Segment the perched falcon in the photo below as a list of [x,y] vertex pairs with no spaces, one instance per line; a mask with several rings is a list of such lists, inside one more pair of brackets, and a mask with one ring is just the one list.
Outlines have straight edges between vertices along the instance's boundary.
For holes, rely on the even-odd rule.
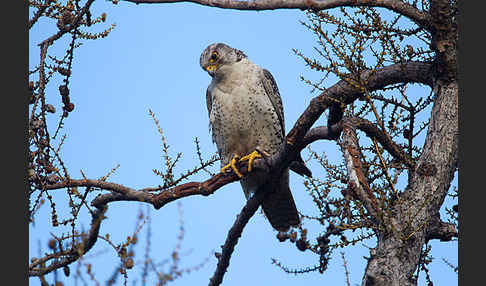
[[[247,198],[264,183],[266,174],[261,171],[251,170],[251,165],[254,159],[261,157],[260,153],[271,156],[277,153],[284,147],[285,139],[284,117],[282,102],[276,83],[270,72],[249,61],[246,55],[241,51],[222,43],[215,43],[208,46],[202,53],[200,57],[200,65],[213,78],[207,89],[206,99],[213,140],[216,144],[221,160],[222,172],[231,167],[237,175],[241,177],[240,183]],[[265,215],[276,230],[287,231],[290,226],[297,226],[300,222],[298,213],[289,186],[289,171],[288,168],[283,174],[278,184],[263,186],[265,192],[270,192],[263,202],[262,207]],[[249,173],[244,178],[235,166],[236,161],[249,160]],[[296,166],[306,174],[310,176],[310,172],[305,166],[301,158]]]

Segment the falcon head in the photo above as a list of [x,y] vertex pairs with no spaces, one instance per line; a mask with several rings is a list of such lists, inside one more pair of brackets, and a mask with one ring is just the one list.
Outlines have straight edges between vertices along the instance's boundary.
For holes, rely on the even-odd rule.
[[231,64],[239,61],[242,59],[247,57],[243,52],[237,49],[231,47],[223,43],[214,43],[205,48],[205,50],[201,53],[200,60],[200,64],[201,68],[208,72],[211,77],[213,77],[219,68],[227,64]]

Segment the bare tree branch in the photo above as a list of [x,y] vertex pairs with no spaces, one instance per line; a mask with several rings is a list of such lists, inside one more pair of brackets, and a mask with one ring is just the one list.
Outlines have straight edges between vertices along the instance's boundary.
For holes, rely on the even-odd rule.
[[429,225],[427,229],[426,239],[427,241],[433,239],[438,239],[441,241],[450,241],[454,238],[456,238],[459,236],[458,232],[455,228],[454,224],[445,222],[440,220],[440,216],[438,213],[430,222],[429,220]]
[[346,120],[343,123],[342,145],[341,146],[346,163],[348,175],[348,189],[354,197],[361,201],[368,212],[375,222],[379,222],[380,218],[381,209],[375,196],[371,190],[366,178],[361,161],[362,154],[361,154],[357,136],[355,131],[355,127],[350,121]]
[[[318,96],[312,99],[309,105],[296,122],[287,136],[287,143],[293,145],[301,141],[311,127],[328,107],[334,104],[338,103],[347,105],[351,103],[362,95],[364,91],[348,84],[343,79]],[[362,82],[367,82],[366,90],[371,91],[378,90],[392,84],[413,82],[426,84],[432,87],[432,64],[421,62],[409,62],[402,64],[394,64],[372,72],[368,71],[363,72],[362,76]]]
[[303,139],[301,144],[300,145],[305,147],[306,146],[316,141],[321,140],[334,140],[338,137],[342,130],[342,128],[341,124],[335,124],[331,126],[321,126],[315,127],[310,130],[307,133]]
[[48,45],[49,45],[61,37],[66,33],[69,32],[77,27],[81,21],[81,20],[88,12],[92,3],[95,1],[93,0],[88,0],[84,6],[81,10],[79,14],[75,16],[71,23],[65,23],[65,25],[60,31],[53,35],[48,38],[39,44],[39,46]]
[[357,0],[281,0],[259,0],[249,1],[227,0],[124,0],[138,4],[157,4],[168,3],[189,2],[205,6],[215,7],[227,9],[246,10],[264,10],[287,9],[298,9],[305,10],[309,9],[318,10],[322,10],[345,6],[356,7],[364,6],[373,7],[380,7],[387,8],[397,13],[405,16],[409,18],[420,26],[426,29],[430,29],[431,23],[430,15],[403,1],[395,0]]
[[415,162],[403,151],[401,147],[396,144],[388,135],[375,124],[365,119],[355,117],[350,119],[355,127],[366,133],[367,136],[371,138],[376,139],[383,147],[386,150],[395,158],[402,162],[409,168],[414,171],[415,167]]
[[[98,208],[110,202],[119,201],[135,201],[144,202],[152,204],[154,208],[159,209],[168,203],[183,197],[194,195],[202,195],[206,196],[211,194],[223,186],[234,181],[238,180],[237,175],[232,173],[224,174],[219,173],[204,182],[191,182],[179,185],[169,189],[164,190],[157,194],[152,192],[160,190],[160,188],[146,188],[138,190],[119,184],[100,180],[84,179],[72,179],[46,186],[46,190],[61,189],[71,187],[93,187],[105,190],[111,191],[111,193],[99,195],[90,203]],[[246,161],[241,164],[240,171],[243,175],[247,173]],[[261,162],[255,161],[254,168],[256,169],[261,168]]]
[[[70,264],[89,251],[93,247],[96,242],[98,238],[101,223],[104,218],[104,214],[108,208],[104,207],[96,210],[92,215],[92,220],[90,229],[87,237],[82,239],[82,243],[78,244],[74,246],[69,250],[62,252],[55,253],[36,260],[32,262],[29,266],[29,276],[41,276],[60,268]],[[50,265],[44,268],[42,266],[46,261],[54,260]]]
[[218,255],[218,262],[217,267],[213,276],[210,280],[209,285],[212,286],[216,286],[221,284],[225,273],[229,265],[229,261],[234,250],[235,245],[237,244],[238,240],[242,233],[243,229],[246,225],[250,219],[255,213],[263,201],[266,194],[259,190],[257,190],[253,196],[249,199],[236,219],[232,227],[228,233],[225,243],[222,247],[222,251],[221,255]]
[[[384,131],[380,129],[377,125],[368,120],[362,118],[354,117],[348,119],[356,128],[364,132],[369,137],[377,140],[383,147],[387,151],[395,158],[406,165],[409,169],[415,170],[415,162],[404,152],[402,148],[393,141],[387,136],[386,136]],[[306,146],[318,140],[333,140],[340,136],[343,129],[341,121],[340,123],[332,125],[331,127],[325,126],[314,127],[305,135],[301,145]]]
[[28,27],[29,30],[37,21],[40,17],[45,11],[48,6],[48,4],[44,5],[43,5],[40,7],[38,9],[31,20],[29,20]]

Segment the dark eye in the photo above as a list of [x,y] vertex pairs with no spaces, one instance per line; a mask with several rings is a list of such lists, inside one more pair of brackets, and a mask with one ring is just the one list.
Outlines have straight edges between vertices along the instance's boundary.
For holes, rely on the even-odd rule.
[[212,54],[210,58],[211,61],[213,62],[217,60],[218,56],[219,55],[215,52],[213,53]]

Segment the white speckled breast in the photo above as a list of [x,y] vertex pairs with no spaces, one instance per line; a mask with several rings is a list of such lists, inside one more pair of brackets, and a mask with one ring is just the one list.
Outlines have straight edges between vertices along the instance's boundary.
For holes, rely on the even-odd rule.
[[235,154],[243,156],[254,151],[257,147],[271,154],[278,152],[283,145],[283,138],[280,123],[276,112],[270,100],[266,94],[261,78],[263,74],[262,69],[245,58],[233,64],[222,66],[215,75],[209,87],[212,97],[212,106],[210,116],[210,120],[213,136],[221,156],[221,165],[226,165]]

